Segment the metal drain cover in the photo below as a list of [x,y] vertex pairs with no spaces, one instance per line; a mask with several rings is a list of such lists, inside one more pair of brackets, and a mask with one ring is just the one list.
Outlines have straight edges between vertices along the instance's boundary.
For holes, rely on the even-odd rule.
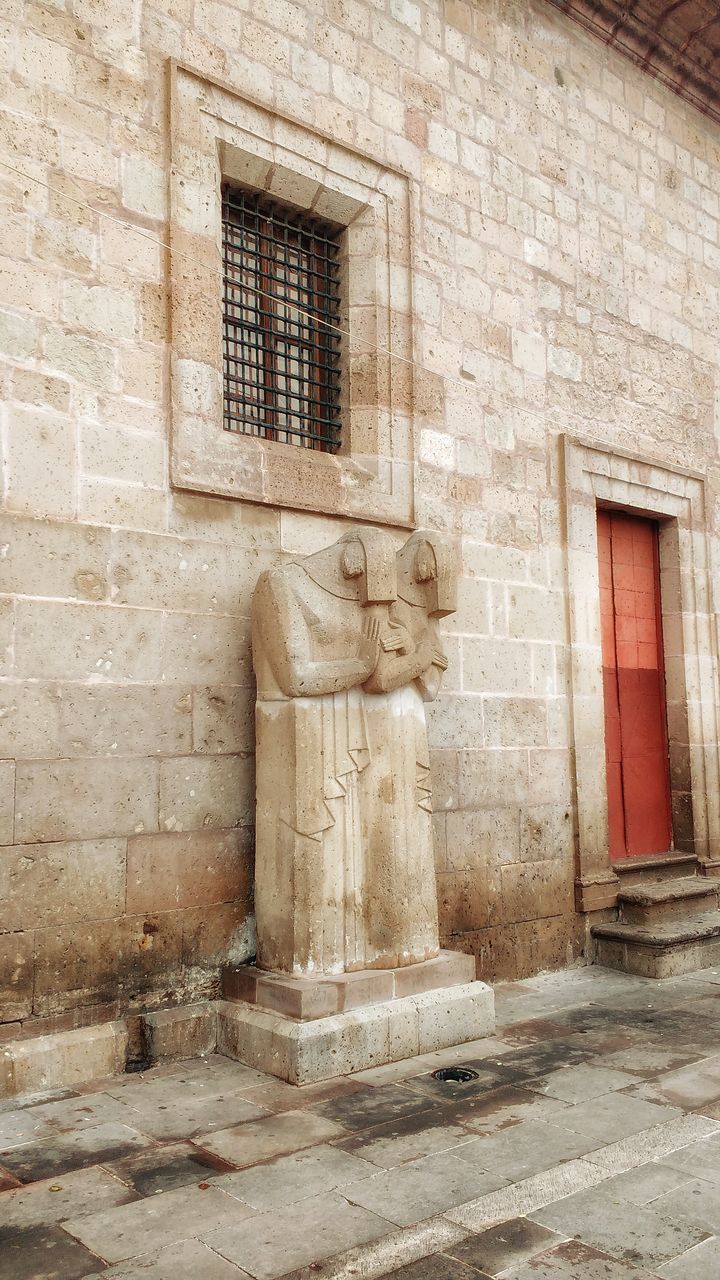
[[447,1083],[465,1083],[479,1078],[479,1073],[475,1070],[471,1068],[458,1066],[454,1067],[441,1068],[432,1073],[432,1077],[439,1081]]

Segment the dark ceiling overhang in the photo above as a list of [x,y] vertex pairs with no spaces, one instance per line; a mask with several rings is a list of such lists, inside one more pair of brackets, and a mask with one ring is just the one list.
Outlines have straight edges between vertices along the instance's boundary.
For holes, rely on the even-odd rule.
[[690,102],[702,112],[720,122],[720,2],[716,0],[624,0],[546,0],[552,5],[576,21]]

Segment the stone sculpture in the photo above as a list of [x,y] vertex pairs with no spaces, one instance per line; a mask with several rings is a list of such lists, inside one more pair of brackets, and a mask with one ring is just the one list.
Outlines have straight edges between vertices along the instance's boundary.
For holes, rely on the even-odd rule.
[[257,686],[256,723],[257,792],[256,893],[259,968],[305,976],[411,964],[437,956],[439,948],[430,800],[429,760],[423,701],[436,697],[445,666],[437,620],[454,611],[455,578],[449,546],[440,534],[416,531],[396,555],[392,539],[381,531],[364,529],[350,533],[322,552],[280,565],[259,577],[253,601],[252,640]]

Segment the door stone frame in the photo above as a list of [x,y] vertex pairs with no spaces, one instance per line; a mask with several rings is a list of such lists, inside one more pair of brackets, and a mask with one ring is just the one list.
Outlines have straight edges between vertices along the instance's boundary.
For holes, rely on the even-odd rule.
[[561,437],[564,474],[567,584],[570,644],[569,680],[577,823],[576,838],[576,904],[579,911],[587,912],[615,906],[619,881],[609,857],[600,609],[596,510],[600,504],[659,521],[661,596],[666,676],[674,836],[677,848],[695,854],[704,873],[720,875],[720,705],[717,651],[718,624],[713,589],[704,482],[702,476],[566,435]]

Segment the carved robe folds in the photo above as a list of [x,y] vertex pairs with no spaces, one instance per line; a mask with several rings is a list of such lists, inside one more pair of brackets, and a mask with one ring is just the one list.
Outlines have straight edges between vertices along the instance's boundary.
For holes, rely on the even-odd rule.
[[448,550],[436,534],[413,534],[397,556],[387,534],[362,529],[319,554],[272,569],[260,577],[253,602],[253,656],[258,686],[256,710],[257,795],[256,898],[259,967],[281,972],[310,975],[409,964],[438,954],[438,934],[427,743],[423,698],[434,697],[445,665],[434,619],[452,610]]

